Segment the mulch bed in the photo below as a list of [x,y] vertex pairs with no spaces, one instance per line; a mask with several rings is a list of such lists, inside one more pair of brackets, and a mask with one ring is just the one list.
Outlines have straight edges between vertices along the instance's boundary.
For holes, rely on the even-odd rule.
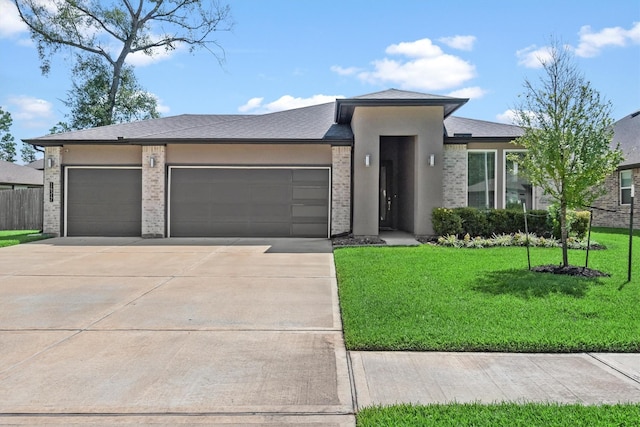
[[591,278],[598,277],[609,277],[610,275],[601,271],[588,268],[584,267],[574,266],[569,266],[565,267],[558,265],[545,265],[532,268],[532,271],[545,273],[560,274],[585,277]]
[[368,237],[360,238],[356,238],[350,234],[345,236],[340,236],[332,238],[332,242],[333,246],[356,246],[379,245],[386,245],[385,241],[379,238]]

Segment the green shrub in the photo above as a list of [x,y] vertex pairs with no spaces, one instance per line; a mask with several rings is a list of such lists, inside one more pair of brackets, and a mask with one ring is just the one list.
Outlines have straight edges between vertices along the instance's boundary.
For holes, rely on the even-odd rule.
[[435,208],[432,213],[432,223],[434,231],[438,236],[445,236],[449,235],[456,236],[463,232],[462,224],[462,220],[458,214],[452,209],[442,208]]
[[[452,209],[442,208],[435,208],[432,213],[434,232],[439,236],[445,236],[450,235],[459,237],[468,234],[473,237],[489,237],[493,235],[512,234],[525,231],[524,215],[523,211],[495,209],[485,211],[474,208],[465,207]],[[528,228],[529,232],[538,236],[552,237],[551,224],[547,210],[534,210],[527,213]]]
[[[576,237],[580,239],[584,238],[588,230],[590,218],[590,212],[586,211],[581,211],[567,210],[567,221],[568,235],[571,237]],[[560,210],[556,205],[552,205],[549,209],[549,214],[552,225],[552,231],[554,238],[561,239],[560,214]]]
[[486,212],[475,208],[464,207],[462,208],[456,208],[455,210],[462,220],[463,233],[476,237],[477,236],[486,236],[490,234],[489,229],[489,225]]

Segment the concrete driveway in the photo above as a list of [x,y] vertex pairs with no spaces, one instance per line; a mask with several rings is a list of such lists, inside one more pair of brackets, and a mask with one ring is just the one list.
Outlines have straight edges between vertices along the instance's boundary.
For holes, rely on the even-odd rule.
[[330,241],[319,239],[202,239],[60,238],[0,249],[0,423],[92,424],[258,424],[269,425],[296,424],[349,426],[354,424],[352,395],[338,309],[336,280]]

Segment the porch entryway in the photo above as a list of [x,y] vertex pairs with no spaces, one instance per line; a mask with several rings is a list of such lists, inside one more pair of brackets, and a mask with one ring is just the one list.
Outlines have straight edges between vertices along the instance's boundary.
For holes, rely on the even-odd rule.
[[379,204],[379,231],[399,230],[414,233],[414,198],[415,186],[414,182],[415,152],[415,136],[380,136],[380,143]]

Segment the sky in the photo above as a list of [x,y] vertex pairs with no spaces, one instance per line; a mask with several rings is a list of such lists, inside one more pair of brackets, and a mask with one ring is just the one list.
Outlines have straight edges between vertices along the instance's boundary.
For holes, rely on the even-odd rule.
[[[333,101],[337,98],[357,96],[392,88],[471,99],[455,115],[509,124],[525,78],[535,81],[542,76],[540,59],[544,59],[551,39],[558,39],[573,51],[576,64],[585,77],[613,106],[612,117],[617,120],[640,109],[640,0],[509,0],[393,0],[230,0],[233,29],[215,33],[215,39],[222,48],[223,62],[204,49],[191,53],[184,48],[150,57],[134,57],[130,61],[142,86],[156,97],[161,116],[188,114],[259,114]],[[13,120],[11,133],[17,140],[42,136],[68,113],[63,102],[71,85],[69,55],[63,51],[54,58],[49,76],[41,76],[36,48],[10,0],[0,0],[0,106],[11,113]]]

